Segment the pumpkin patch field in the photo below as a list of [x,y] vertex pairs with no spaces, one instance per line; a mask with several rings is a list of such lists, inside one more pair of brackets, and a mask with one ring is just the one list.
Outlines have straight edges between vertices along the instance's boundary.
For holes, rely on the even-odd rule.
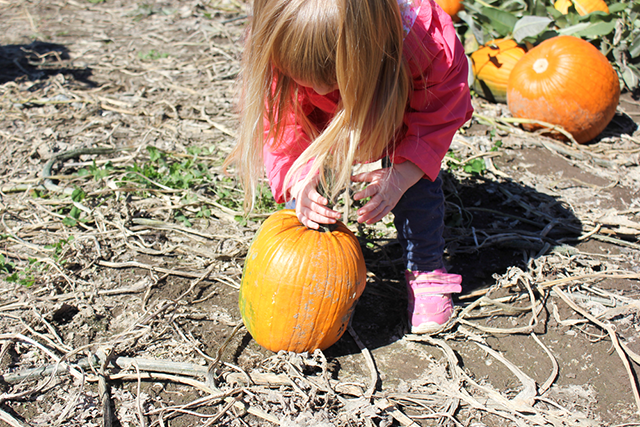
[[474,116],[456,135],[441,168],[446,199],[445,254],[448,271],[464,276],[452,322],[435,335],[419,336],[407,332],[403,259],[390,216],[369,227],[354,222],[357,203],[341,197],[334,202],[344,214],[340,228],[318,232],[304,229],[291,212],[274,203],[267,185],[261,187],[254,212],[242,215],[243,191],[221,165],[235,142],[237,80],[247,19],[246,3],[236,0],[0,0],[0,426],[173,426],[382,426],[561,426],[640,426],[640,92],[637,75],[640,52],[640,4],[630,2],[559,1],[451,3],[456,28],[469,57]]

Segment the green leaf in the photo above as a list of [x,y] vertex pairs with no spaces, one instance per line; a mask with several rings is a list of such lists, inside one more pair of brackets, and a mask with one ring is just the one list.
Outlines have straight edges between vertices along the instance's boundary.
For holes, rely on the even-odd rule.
[[481,27],[479,27],[473,18],[473,16],[468,13],[464,11],[459,11],[458,15],[461,20],[466,23],[468,27],[471,31],[476,40],[479,45],[484,45],[484,34]]
[[557,20],[565,16],[559,11],[552,6],[547,6],[546,9],[547,13],[551,15],[555,20]]
[[628,63],[626,67],[621,74],[623,80],[628,88],[632,90],[636,89],[640,84],[640,70],[629,64]]
[[237,215],[233,218],[242,226],[246,226],[247,224],[247,218],[243,216],[239,215]]
[[531,16],[543,16],[545,15],[546,7],[543,1],[537,1],[535,5],[535,8]]
[[203,149],[200,147],[187,147],[187,153],[196,157],[202,153]]
[[86,193],[82,190],[78,188],[75,188],[72,193],[71,196],[72,201],[77,202],[82,202],[86,196]]
[[550,23],[553,22],[550,18],[538,16],[525,16],[517,21],[513,29],[513,36],[516,41],[520,42],[528,37],[535,37],[545,31]]
[[183,223],[183,225],[187,227],[191,227],[193,225],[192,224],[189,220],[183,213],[179,212],[178,211],[175,215],[175,219]]
[[486,165],[484,159],[480,158],[476,158],[464,164],[463,170],[468,173],[473,174],[482,175],[486,170]]
[[208,207],[204,206],[202,206],[198,212],[197,211],[196,217],[201,218],[210,218],[211,216],[211,211]]
[[106,178],[109,174],[112,169],[113,171],[113,166],[111,162],[107,162],[104,167],[104,168],[101,169],[96,166],[95,159],[93,162],[93,166],[90,168],[93,175],[93,177],[95,181],[99,181],[104,178]]
[[582,16],[578,14],[573,5],[572,4],[569,8],[567,15],[563,15],[563,19],[570,25],[576,25],[581,22],[585,21]]
[[75,206],[70,210],[70,211],[68,215],[72,218],[77,219],[79,219],[82,212],[82,211]]
[[35,284],[35,279],[26,280],[26,278],[21,284],[28,288]]
[[591,21],[592,22],[596,22],[601,20],[610,21],[612,17],[610,14],[602,11],[593,11],[581,17],[582,19],[587,20],[587,19]]
[[66,217],[62,219],[62,222],[65,226],[70,227],[75,227],[77,224],[77,220],[70,217]]
[[583,30],[579,31],[574,35],[585,38],[592,37],[601,37],[606,35],[610,33],[614,30],[615,26],[615,21],[607,22],[603,21],[591,24]]
[[557,30],[560,35],[574,35],[583,30],[587,29],[588,27],[592,25],[591,23],[587,22],[577,24]]
[[493,27],[500,35],[505,36],[513,31],[513,29],[518,20],[516,16],[508,12],[498,9],[490,7],[483,7],[482,10],[483,14],[490,20]]
[[545,40],[558,36],[560,34],[555,30],[547,30],[537,37],[537,42],[539,43]]
[[608,6],[610,14],[626,11],[628,7],[628,4],[622,3],[613,3],[615,4],[611,4]]
[[0,272],[3,272],[8,274],[12,273],[15,269],[15,265],[11,262],[6,260],[4,256],[5,255],[0,254]]
[[633,58],[640,56],[640,34],[638,34],[633,40],[629,48],[629,55]]
[[163,157],[164,153],[163,153],[155,147],[153,146],[146,146],[147,150],[149,153],[151,162],[154,162]]

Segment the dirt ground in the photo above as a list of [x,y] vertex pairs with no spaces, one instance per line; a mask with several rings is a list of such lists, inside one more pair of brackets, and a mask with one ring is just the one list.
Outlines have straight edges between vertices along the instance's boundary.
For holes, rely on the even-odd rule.
[[463,293],[457,296],[455,320],[437,335],[422,337],[407,334],[401,252],[388,218],[372,227],[357,226],[347,212],[348,224],[360,239],[368,269],[367,287],[357,306],[349,332],[327,351],[298,355],[263,350],[244,329],[237,305],[244,256],[261,220],[277,208],[266,191],[252,217],[240,216],[241,192],[220,165],[234,143],[234,96],[246,16],[244,4],[234,1],[0,0],[0,219],[0,425],[19,426],[417,426],[640,426],[637,374],[640,361],[640,241],[640,101],[632,93],[623,92],[616,117],[595,142],[581,146],[523,131],[510,122],[507,106],[474,98],[476,116],[456,136],[442,173],[447,199],[446,255],[449,271],[463,275]]

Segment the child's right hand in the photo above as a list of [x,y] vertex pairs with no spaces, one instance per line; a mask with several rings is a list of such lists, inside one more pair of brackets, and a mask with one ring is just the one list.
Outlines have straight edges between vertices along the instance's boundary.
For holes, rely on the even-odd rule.
[[317,192],[317,187],[319,176],[316,175],[309,179],[304,179],[298,182],[291,188],[290,193],[292,197],[296,200],[296,214],[300,222],[307,227],[313,229],[318,229],[320,224],[333,224],[341,217],[340,213],[326,207],[328,200]]

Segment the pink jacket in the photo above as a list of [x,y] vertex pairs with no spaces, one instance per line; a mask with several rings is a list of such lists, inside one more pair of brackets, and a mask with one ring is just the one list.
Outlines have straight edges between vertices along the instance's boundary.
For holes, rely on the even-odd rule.
[[[468,62],[449,16],[432,0],[424,0],[409,35],[404,40],[404,54],[408,61],[410,72],[413,78],[413,88],[405,114],[403,132],[390,149],[390,159],[394,164],[409,160],[419,166],[429,180],[435,180],[441,168],[441,162],[447,152],[456,131],[470,118],[473,112],[468,84]],[[294,162],[309,144],[309,139],[303,132],[301,124],[287,126],[277,150],[273,150],[267,141],[263,153],[266,172],[276,203],[285,203],[284,178]],[[338,90],[322,97],[310,88],[301,88],[300,101],[304,113],[321,129],[329,122],[336,109],[340,95]]]

